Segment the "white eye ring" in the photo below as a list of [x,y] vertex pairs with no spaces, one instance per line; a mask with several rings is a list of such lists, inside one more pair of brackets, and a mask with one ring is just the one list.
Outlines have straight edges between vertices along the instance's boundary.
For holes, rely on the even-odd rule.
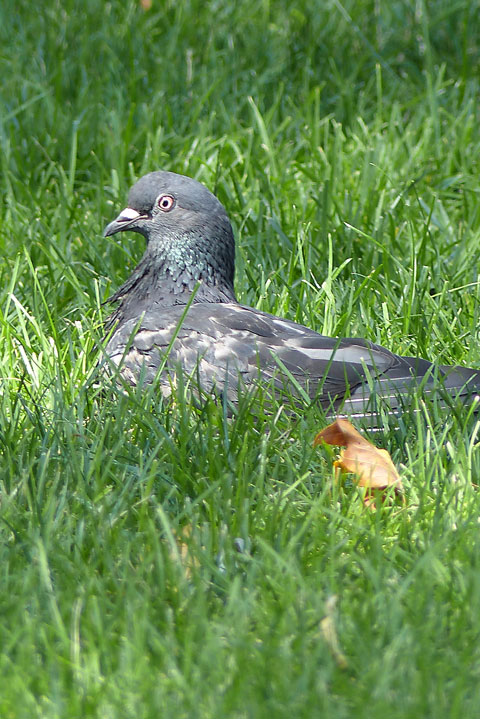
[[160,196],[157,200],[157,204],[160,209],[164,212],[168,212],[174,207],[175,203],[175,199],[170,195],[166,194]]

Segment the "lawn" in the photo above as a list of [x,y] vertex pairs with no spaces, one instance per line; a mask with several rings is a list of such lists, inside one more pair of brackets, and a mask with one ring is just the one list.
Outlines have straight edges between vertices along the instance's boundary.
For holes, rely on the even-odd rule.
[[143,238],[130,234],[104,239],[101,231],[125,204],[129,185],[145,172],[162,168],[194,176],[216,193],[230,213],[237,241],[237,292],[241,302],[300,322],[329,335],[366,337],[396,352],[480,368],[479,194],[480,146],[479,97],[480,27],[477,2],[339,0],[287,2],[283,0],[99,2],[5,0],[0,9],[0,381],[0,716],[4,719],[148,719],[152,717],[315,717],[369,719],[470,718],[480,713],[480,423],[467,407],[444,413],[426,405],[374,434],[373,440],[392,454],[405,486],[405,501],[368,511],[354,482],[335,483],[332,452],[311,445],[326,420],[318,406],[264,408],[262,392],[242,399],[233,418],[219,402],[193,407],[180,386],[173,402],[164,402],[155,390],[125,392],[97,376],[106,299],[122,283],[143,253]]

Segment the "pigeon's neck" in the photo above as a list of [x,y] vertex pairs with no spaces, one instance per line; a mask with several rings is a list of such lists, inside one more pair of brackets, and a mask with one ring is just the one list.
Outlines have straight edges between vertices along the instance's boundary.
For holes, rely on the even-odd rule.
[[139,317],[141,313],[153,308],[187,304],[193,299],[194,303],[202,302],[221,303],[236,302],[233,283],[226,274],[225,268],[215,269],[206,262],[172,262],[171,258],[154,257],[148,250],[130,277],[107,302],[120,302],[111,319],[116,323],[126,321],[133,317]]

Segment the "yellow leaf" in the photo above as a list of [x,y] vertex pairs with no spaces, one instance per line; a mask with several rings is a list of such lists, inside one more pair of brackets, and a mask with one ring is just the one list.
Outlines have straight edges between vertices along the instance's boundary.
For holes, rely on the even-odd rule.
[[359,433],[348,420],[338,419],[317,434],[314,440],[314,446],[324,443],[331,445],[346,447],[340,453],[334,464],[345,472],[354,473],[358,478],[357,484],[372,489],[384,489],[393,484],[396,491],[403,491],[401,480],[388,452],[378,448]]

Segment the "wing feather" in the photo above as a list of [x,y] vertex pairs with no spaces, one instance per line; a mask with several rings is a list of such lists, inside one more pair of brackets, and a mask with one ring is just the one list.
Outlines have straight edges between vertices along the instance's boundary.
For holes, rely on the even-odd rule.
[[399,356],[366,340],[354,338],[338,339],[324,336],[293,322],[233,303],[198,303],[191,306],[185,315],[185,306],[152,307],[139,319],[131,319],[118,326],[106,346],[106,354],[119,370],[126,382],[134,386],[140,379],[147,384],[157,380],[163,393],[168,395],[179,371],[190,377],[206,393],[226,393],[233,402],[237,399],[239,387],[271,382],[276,394],[307,395],[329,409],[343,407],[345,411],[358,416],[377,412],[375,404],[379,397],[386,402],[389,411],[399,412],[403,401],[402,396],[419,387],[427,394],[439,385],[439,378],[446,393],[452,396],[462,396],[480,387],[480,372],[460,367],[435,367],[427,360]]

